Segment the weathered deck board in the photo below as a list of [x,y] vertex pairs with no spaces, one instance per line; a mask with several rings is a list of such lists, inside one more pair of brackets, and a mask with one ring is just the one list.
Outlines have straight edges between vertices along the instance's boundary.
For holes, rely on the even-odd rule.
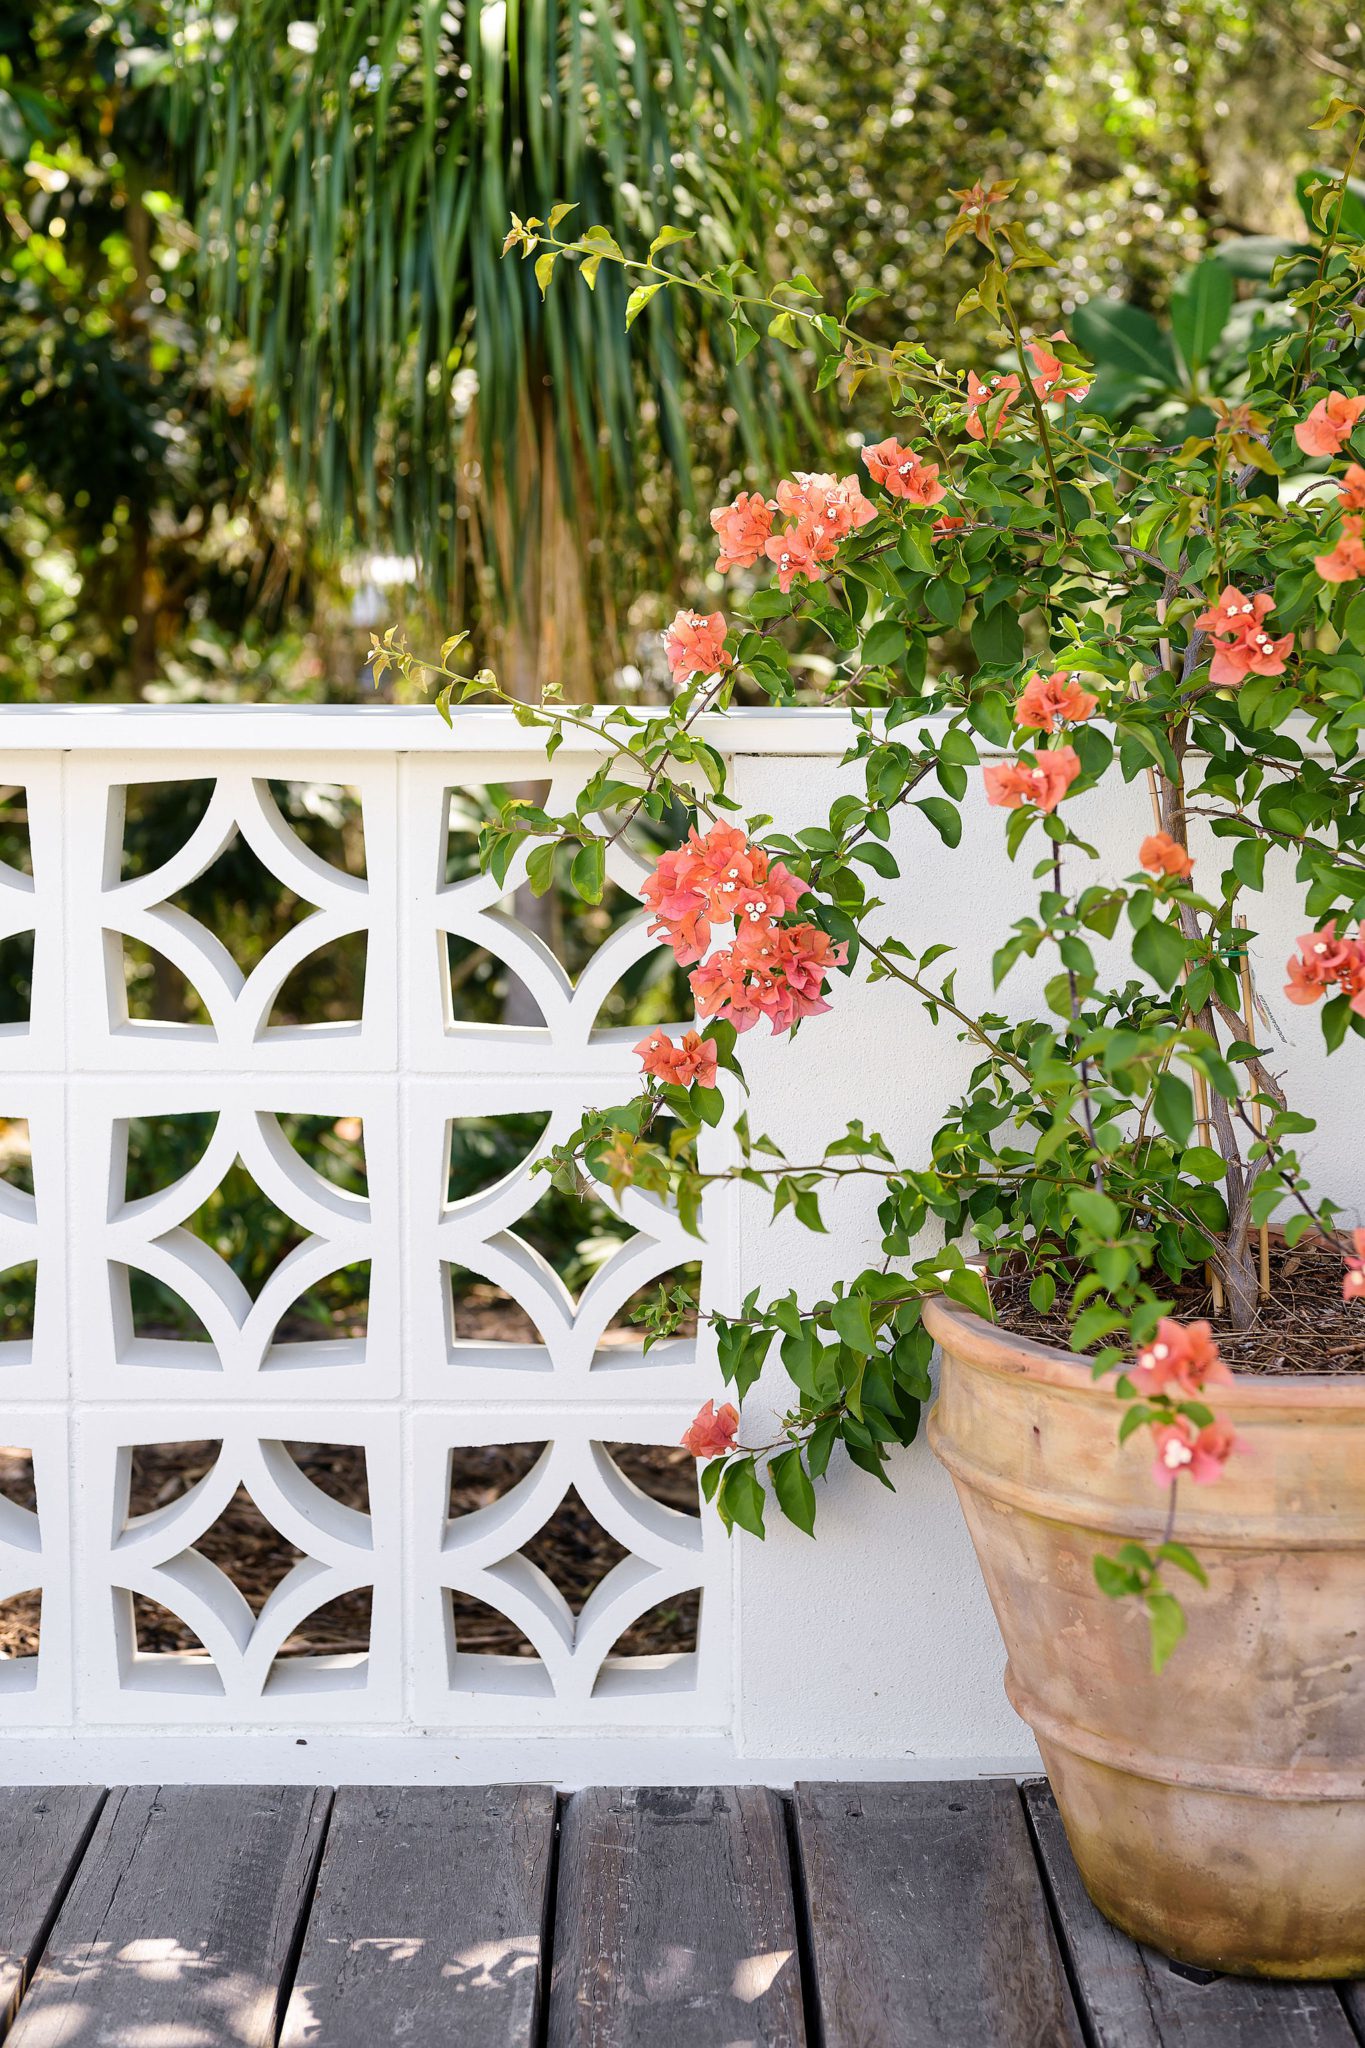
[[1083,2037],[1075,2014],[1017,1788],[1010,1781],[797,1786],[795,1810],[820,2019],[826,2048],[1081,2048]]
[[281,2048],[378,2048],[389,2042],[417,2048],[533,2048],[538,2023],[542,1958],[556,1817],[555,1794],[539,1787],[343,1789],[337,1795],[309,1922],[282,2033]]
[[1354,2048],[1356,2037],[1333,1986],[1321,1984],[1277,1984],[1227,1976],[1199,1982],[1199,1975],[1184,1975],[1156,1951],[1131,1942],[1104,1918],[1083,1889],[1050,1788],[1039,1782],[1024,1790],[1078,1990],[1087,2011],[1094,2048]]
[[272,2048],[282,1990],[306,1907],[332,1794],[304,1787],[144,1787],[111,1791],[8,2038],[8,2048],[84,2048],[95,2042],[191,2042],[194,2048]]
[[548,2035],[549,2048],[781,2048],[805,2048],[799,1958],[783,1807],[776,1795],[759,1787],[690,1789],[589,1790],[570,1798],[562,1827]]
[[0,2036],[8,2025],[92,1830],[104,1797],[103,1789],[91,1787],[0,1788]]

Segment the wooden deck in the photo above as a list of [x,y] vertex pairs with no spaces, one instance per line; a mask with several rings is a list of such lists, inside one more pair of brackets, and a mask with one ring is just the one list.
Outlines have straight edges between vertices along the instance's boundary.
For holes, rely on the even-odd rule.
[[801,1786],[790,1799],[761,1788],[589,1790],[558,1800],[548,1789],[216,1787],[0,1790],[0,2035],[14,2048],[423,2048],[1000,2048],[1354,2048],[1365,2035],[1365,1985],[1276,1987],[1182,1970],[1114,1934],[1083,1895],[1047,1787],[980,1782]]

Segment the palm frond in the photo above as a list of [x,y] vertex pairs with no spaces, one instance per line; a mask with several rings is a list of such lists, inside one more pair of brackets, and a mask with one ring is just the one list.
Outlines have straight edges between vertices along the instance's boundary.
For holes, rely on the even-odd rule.
[[[729,341],[677,294],[660,294],[627,338],[621,275],[604,265],[595,294],[562,279],[543,305],[529,267],[499,257],[510,213],[545,215],[563,197],[632,245],[669,220],[694,230],[697,261],[707,266],[761,252],[777,56],[762,0],[600,0],[590,11],[567,0],[359,0],[304,11],[299,0],[240,0],[188,53],[178,88],[179,129],[198,192],[204,290],[225,331],[244,331],[256,358],[255,420],[262,457],[278,464],[295,493],[315,502],[324,538],[342,545],[383,535],[416,552],[438,594],[449,588],[461,548],[460,369],[477,371],[481,470],[508,491],[514,554],[535,532],[535,497],[549,482],[570,512],[586,485],[599,524],[630,503],[646,405],[683,503],[691,489],[682,394],[688,366],[701,354],[720,369],[741,455],[777,462],[790,398],[782,370],[761,350],[736,367]],[[550,418],[556,478],[540,478],[541,422]],[[495,560],[509,606],[518,587],[516,560]]]

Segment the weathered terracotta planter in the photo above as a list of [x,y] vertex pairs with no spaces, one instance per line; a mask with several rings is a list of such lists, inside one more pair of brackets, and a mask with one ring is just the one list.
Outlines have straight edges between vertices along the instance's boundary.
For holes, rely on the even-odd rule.
[[1118,1403],[1073,1357],[1006,1332],[941,1300],[928,1304],[925,1321],[944,1349],[941,1393],[929,1424],[930,1444],[953,1476],[1007,1649],[1010,1702],[1034,1730],[1082,1877],[1099,1907],[1123,1930],[1186,1962],[1234,1974],[1342,1978],[1365,1974],[1365,1380],[1246,1376],[1218,1392],[1217,1408],[1247,1444],[1215,1487],[1181,1487],[1178,1532],[1208,1568],[1210,1589],[1179,1579],[1191,1631],[1159,1677],[1151,1673],[1146,1618],[1134,1602],[1108,1600],[1094,1583],[1093,1554],[1132,1539],[1153,1547],[1164,1535],[1165,1501],[1153,1484],[1147,1433],[1117,1445]]

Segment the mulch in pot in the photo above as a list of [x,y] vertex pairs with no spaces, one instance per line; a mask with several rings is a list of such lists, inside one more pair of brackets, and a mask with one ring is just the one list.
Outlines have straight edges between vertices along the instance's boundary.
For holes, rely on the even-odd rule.
[[[1247,1332],[1233,1329],[1224,1310],[1216,1312],[1204,1273],[1190,1274],[1182,1287],[1167,1288],[1158,1277],[1152,1282],[1160,1291],[1175,1295],[1174,1317],[1182,1321],[1205,1319],[1212,1324],[1222,1357],[1236,1372],[1252,1374],[1333,1374],[1365,1372],[1365,1302],[1346,1303],[1342,1297],[1343,1262],[1339,1251],[1314,1242],[1291,1249],[1272,1239],[1270,1254],[1270,1299],[1260,1305],[1254,1325]],[[1042,1315],[1028,1301],[1029,1273],[1010,1269],[990,1282],[998,1323],[1014,1334],[1070,1350],[1069,1324],[1058,1305]]]

